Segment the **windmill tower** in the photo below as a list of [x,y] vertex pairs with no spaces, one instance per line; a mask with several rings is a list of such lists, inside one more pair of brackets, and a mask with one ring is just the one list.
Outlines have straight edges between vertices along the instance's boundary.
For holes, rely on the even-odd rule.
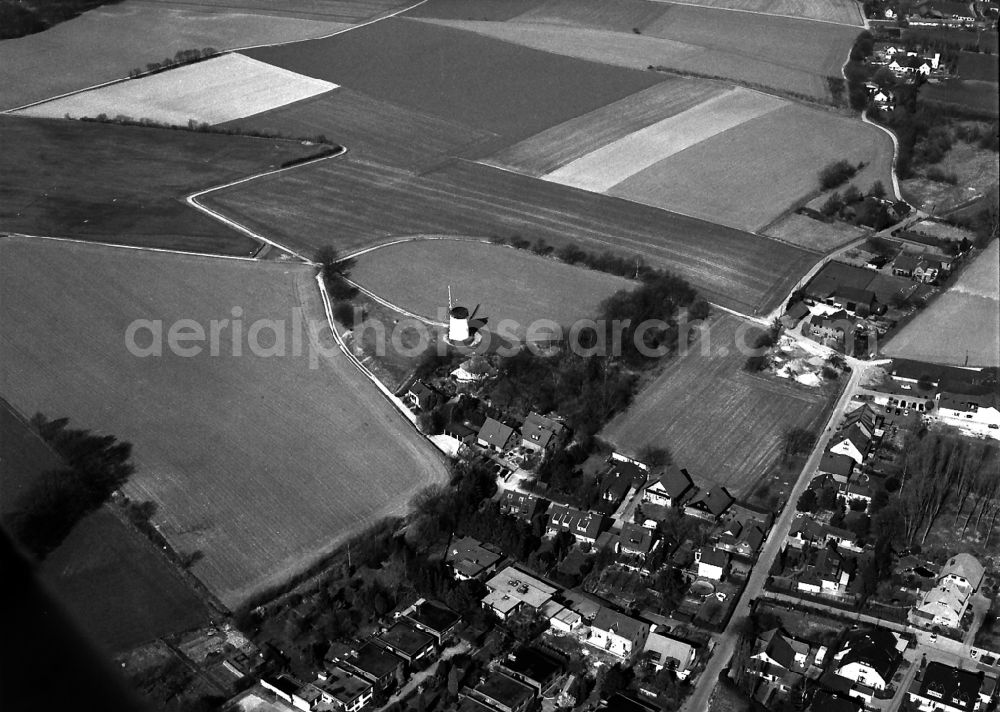
[[467,341],[470,337],[469,324],[469,311],[466,307],[453,305],[452,297],[450,285],[448,289],[449,313],[449,323],[448,340],[454,343],[462,343]]

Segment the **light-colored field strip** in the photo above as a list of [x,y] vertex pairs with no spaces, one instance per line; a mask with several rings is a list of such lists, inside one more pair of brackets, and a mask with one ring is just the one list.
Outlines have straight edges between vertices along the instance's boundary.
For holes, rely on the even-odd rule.
[[860,5],[852,0],[834,0],[827,2],[820,0],[684,0],[680,2],[671,0],[672,4],[699,6],[717,9],[787,18],[804,19],[827,23],[864,27],[864,20]]
[[543,175],[633,132],[680,113],[727,90],[726,86],[719,83],[674,77],[613,103],[555,126],[505,149],[482,161],[489,165],[513,170],[534,176]]
[[338,86],[329,82],[297,74],[236,53],[231,53],[139,79],[123,82],[39,104],[14,113],[35,117],[59,118],[67,115],[72,118],[95,117],[102,114],[112,117],[122,115],[134,119],[147,119],[183,126],[190,120],[215,124],[259,113],[332,90]]
[[555,24],[628,32],[642,27],[658,18],[667,9],[663,4],[644,0],[617,0],[610,2],[603,0],[550,0],[541,5],[513,18],[515,22]]
[[769,113],[787,104],[784,100],[768,95],[743,89],[734,90],[712,98],[688,110],[647,127],[611,143],[543,176],[545,180],[596,192],[604,192],[655,163],[737,125]]

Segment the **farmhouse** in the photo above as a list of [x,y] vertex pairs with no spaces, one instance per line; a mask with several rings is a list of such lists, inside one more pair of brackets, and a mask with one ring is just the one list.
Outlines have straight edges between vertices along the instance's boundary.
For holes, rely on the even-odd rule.
[[935,587],[926,593],[920,603],[912,609],[909,618],[912,623],[925,626],[940,625],[955,628],[959,626],[972,597],[978,591],[984,576],[984,568],[976,558],[963,552],[949,559],[939,573]]
[[928,259],[922,256],[908,253],[903,253],[893,262],[892,273],[897,276],[908,277],[920,282],[929,283],[934,281],[942,270],[942,265],[940,261]]
[[485,544],[471,537],[453,538],[448,547],[445,562],[451,567],[454,577],[459,580],[466,580],[483,577],[492,573],[504,555],[499,549],[491,544]]
[[485,421],[478,434],[477,441],[480,446],[498,453],[503,453],[510,449],[514,443],[514,429],[492,418],[487,418]]
[[684,514],[708,520],[716,520],[726,512],[735,500],[725,487],[719,486],[714,486],[708,489],[703,489],[684,506]]
[[547,584],[536,578],[517,569],[509,565],[487,581],[486,586],[489,592],[481,601],[484,608],[491,611],[503,621],[523,606],[536,611],[541,609],[553,596],[557,591],[556,587]]
[[937,661],[929,662],[921,674],[912,682],[907,694],[909,700],[921,712],[973,712],[987,707],[992,700],[996,684],[996,678],[986,677],[984,673],[956,668]]
[[558,442],[565,432],[565,426],[556,420],[540,415],[532,411],[525,420],[521,428],[521,442],[522,446],[537,452],[547,450]]
[[900,644],[905,648],[905,640],[901,643],[894,634],[887,629],[876,627],[869,631],[856,631],[848,633],[833,659],[831,670],[834,674],[878,691],[886,690],[897,670],[902,659]]
[[602,607],[591,624],[589,637],[586,642],[592,646],[610,653],[620,658],[627,660],[644,646],[649,632],[649,625],[619,613],[607,607]]
[[812,337],[822,341],[831,340],[837,343],[844,344],[847,333],[853,333],[853,326],[846,311],[841,310],[828,315],[822,315],[818,314],[811,317],[809,321],[809,332]]
[[523,521],[530,522],[537,515],[544,513],[548,505],[547,501],[537,496],[524,493],[513,490],[505,490],[500,500],[500,509],[501,513],[515,517]]
[[820,275],[807,285],[806,292],[807,302],[812,301],[814,306],[813,313],[830,313],[842,310],[852,315],[867,316],[875,310],[877,299],[873,291],[839,283],[836,278]]
[[666,470],[648,484],[643,492],[643,501],[656,505],[668,507],[680,506],[685,500],[695,492],[695,486],[687,470],[680,468],[675,465],[670,465]]
[[546,529],[546,534],[552,537],[563,531],[571,533],[577,541],[593,544],[605,526],[605,519],[603,515],[592,512],[579,510],[568,505],[554,504],[549,508],[549,519]]
[[657,672],[664,668],[673,670],[678,679],[685,680],[690,674],[695,665],[697,655],[695,646],[685,640],[673,636],[665,632],[661,632],[654,627],[649,634],[643,649],[644,657],[650,661]]

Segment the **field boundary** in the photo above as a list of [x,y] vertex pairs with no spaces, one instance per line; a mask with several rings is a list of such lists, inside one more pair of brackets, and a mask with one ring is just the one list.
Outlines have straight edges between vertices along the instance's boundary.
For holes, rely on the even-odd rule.
[[235,255],[226,255],[215,253],[205,253],[165,248],[150,247],[135,245],[129,245],[77,238],[10,232],[1,232],[0,237],[16,237],[45,240],[97,246],[107,248],[115,248],[199,257],[250,262],[258,261],[256,257],[252,256],[247,257]]
[[720,7],[691,2],[686,2],[682,0],[650,0],[653,2],[666,5],[680,5],[705,9],[756,15],[767,17],[778,17],[786,19],[827,24],[846,27],[855,27],[863,30],[867,25],[866,21],[856,25],[837,21],[803,17],[792,15],[765,12],[735,8]]
[[[210,208],[200,203],[198,199],[210,193],[225,189],[264,177],[316,163],[325,160],[343,156],[347,151],[346,147],[340,146],[335,152],[297,163],[293,165],[278,168],[238,179],[225,184],[208,188],[189,195],[185,198],[185,202],[192,207],[222,222],[228,226],[262,243],[261,248],[266,244],[284,251],[309,264],[315,264],[312,260],[291,249],[264,236]],[[254,255],[259,254],[259,249]]]
[[[362,23],[352,25],[321,36],[295,39],[282,42],[268,43],[231,48],[217,53],[210,58],[214,58],[258,48],[280,46],[304,41],[321,40],[370,25],[412,10],[429,0],[420,0],[414,4],[403,8],[380,14]],[[171,70],[185,65],[181,64],[167,69],[146,70],[137,75],[121,77],[33,102],[20,106],[0,111],[0,114],[8,114],[20,111],[35,106],[94,90],[140,78],[153,74]]]

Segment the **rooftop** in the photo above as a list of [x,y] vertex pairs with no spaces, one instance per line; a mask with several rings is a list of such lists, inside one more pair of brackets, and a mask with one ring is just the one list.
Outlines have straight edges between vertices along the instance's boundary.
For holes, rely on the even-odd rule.
[[969,554],[965,553],[960,553],[950,558],[942,568],[938,579],[948,576],[956,576],[966,579],[970,584],[973,589],[978,589],[983,579],[985,571],[983,566],[976,558]]
[[369,682],[339,666],[332,666],[315,681],[313,685],[343,704],[348,705],[361,696],[367,693],[372,687]]
[[539,608],[551,598],[557,589],[553,586],[547,584],[536,578],[517,569],[509,565],[487,581],[486,585],[493,594],[515,601],[515,605],[522,602],[534,608]]
[[368,642],[357,649],[354,653],[347,656],[345,662],[368,674],[377,679],[394,672],[402,662],[402,659],[386,649],[372,642]]
[[512,428],[492,418],[487,418],[479,432],[478,437],[492,447],[496,447],[501,448],[507,445],[514,432]]
[[453,538],[449,545],[445,560],[458,572],[469,577],[475,577],[483,571],[496,564],[503,556],[502,552],[491,544],[485,544],[472,537],[464,537],[460,538]]
[[657,482],[671,499],[676,499],[680,497],[689,490],[694,488],[693,482],[687,470],[671,464],[651,485]]
[[443,604],[430,601],[422,601],[411,611],[406,614],[409,619],[426,627],[439,634],[444,632],[451,628],[461,620],[461,616]]
[[546,653],[534,647],[522,647],[509,655],[501,664],[509,671],[522,675],[531,680],[541,683],[551,678],[563,670],[564,666],[555,656]]
[[890,680],[898,667],[902,657],[897,648],[897,638],[888,629],[876,627],[868,631],[859,630],[849,633],[835,657],[838,670],[843,667],[853,662],[860,662],[866,664],[878,673],[885,680]]
[[494,672],[488,676],[485,680],[474,688],[475,692],[489,699],[511,708],[518,708],[524,701],[535,697],[535,691],[530,687],[504,673]]
[[956,668],[936,661],[928,663],[920,680],[914,682],[911,688],[911,692],[916,689],[921,696],[939,700],[961,710],[971,712],[975,709],[979,701],[978,696],[984,680],[983,674]]
[[408,622],[402,621],[396,623],[385,632],[378,636],[384,643],[408,656],[416,656],[426,647],[434,642],[434,638],[427,633],[416,628]]
[[695,650],[694,646],[684,640],[662,633],[653,631],[648,637],[643,650],[649,654],[652,660],[661,665],[665,665],[671,660],[676,661],[676,669],[682,671],[689,666],[694,656]]
[[648,630],[649,625],[606,607],[602,607],[598,612],[590,627],[603,631],[612,632],[631,641]]

